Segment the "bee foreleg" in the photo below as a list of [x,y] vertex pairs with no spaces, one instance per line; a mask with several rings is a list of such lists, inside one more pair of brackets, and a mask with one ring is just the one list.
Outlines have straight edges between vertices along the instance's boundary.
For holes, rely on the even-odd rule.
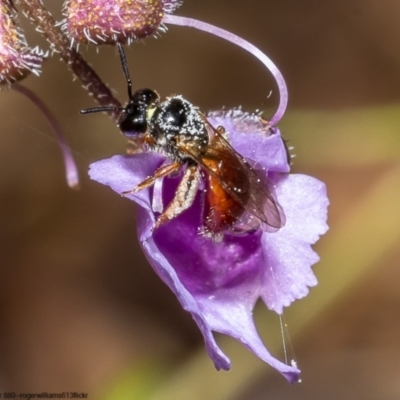
[[133,138],[129,138],[128,141],[127,148],[126,150],[127,154],[135,154],[142,153],[143,151],[143,137],[137,137]]
[[174,163],[162,166],[156,170],[154,174],[143,181],[134,188],[130,190],[122,192],[121,195],[124,196],[132,193],[137,192],[145,188],[149,187],[153,185],[157,179],[164,177],[180,169],[182,164],[178,162],[174,162]]
[[164,211],[158,218],[155,224],[154,229],[169,221],[173,219],[189,208],[193,204],[199,187],[201,176],[196,164],[187,168],[184,174],[182,179],[177,188],[176,195]]

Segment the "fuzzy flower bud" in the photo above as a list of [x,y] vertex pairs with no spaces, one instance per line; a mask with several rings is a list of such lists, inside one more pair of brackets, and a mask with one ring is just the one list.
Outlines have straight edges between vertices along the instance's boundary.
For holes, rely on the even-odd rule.
[[38,48],[29,48],[22,32],[17,23],[16,12],[13,8],[9,0],[0,0],[0,84],[9,84],[22,79],[31,72],[37,75],[40,73],[40,69],[45,56]]
[[169,13],[173,11],[180,5],[180,1],[174,0],[67,0],[64,7],[66,18],[63,28],[69,37],[74,41],[86,44],[90,43],[97,44],[113,44],[117,42],[130,44],[133,40],[143,39],[149,36],[156,34],[159,29],[163,30],[162,20],[165,13]]

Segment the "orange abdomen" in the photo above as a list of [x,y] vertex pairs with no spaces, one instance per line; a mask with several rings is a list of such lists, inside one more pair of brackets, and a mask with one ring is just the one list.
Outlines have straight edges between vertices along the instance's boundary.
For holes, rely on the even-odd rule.
[[206,193],[204,201],[204,225],[207,230],[213,233],[220,233],[230,228],[244,212],[243,206],[227,193],[218,178],[210,174],[208,174],[206,178]]

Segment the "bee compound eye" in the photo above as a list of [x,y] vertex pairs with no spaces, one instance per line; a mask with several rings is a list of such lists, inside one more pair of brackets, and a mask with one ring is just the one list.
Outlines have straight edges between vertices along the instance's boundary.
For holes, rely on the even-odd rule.
[[118,124],[121,131],[126,137],[130,138],[134,138],[146,132],[147,128],[147,122],[145,116],[141,114],[124,114],[121,118]]
[[157,102],[158,98],[158,94],[154,91],[150,89],[139,89],[141,90],[136,91],[133,96],[133,101],[137,104],[143,104],[141,105],[149,106]]

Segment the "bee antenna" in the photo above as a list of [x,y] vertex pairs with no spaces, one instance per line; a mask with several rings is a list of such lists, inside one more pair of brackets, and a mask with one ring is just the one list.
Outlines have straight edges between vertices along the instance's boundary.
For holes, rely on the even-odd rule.
[[128,88],[128,95],[130,100],[132,100],[132,83],[129,72],[125,54],[123,47],[121,43],[117,42],[117,46],[120,58],[123,71],[127,82]]
[[92,108],[84,109],[79,112],[82,114],[86,114],[99,112],[108,111],[121,111],[126,109],[123,107],[104,106],[99,106],[101,107],[96,107]]

